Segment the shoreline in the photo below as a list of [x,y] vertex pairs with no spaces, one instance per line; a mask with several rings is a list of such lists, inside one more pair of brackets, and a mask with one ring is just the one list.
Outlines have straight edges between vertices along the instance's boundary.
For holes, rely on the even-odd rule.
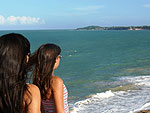
[[94,26],[86,26],[88,27],[76,28],[76,30],[150,30],[150,26],[116,26],[108,27]]

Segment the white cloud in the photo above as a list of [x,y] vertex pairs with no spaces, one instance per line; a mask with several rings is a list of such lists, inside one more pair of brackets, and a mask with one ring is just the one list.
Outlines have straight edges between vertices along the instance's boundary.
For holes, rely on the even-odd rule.
[[75,10],[80,11],[96,11],[102,8],[104,8],[104,6],[98,5],[94,6],[81,7],[75,8]]
[[150,4],[147,4],[143,5],[143,7],[148,8],[150,8]]
[[45,24],[45,21],[40,19],[40,18],[31,17],[29,16],[21,16],[23,17],[19,16],[10,16],[6,18],[4,16],[0,15],[0,25],[24,25],[39,24]]
[[0,15],[0,25],[5,23],[5,18],[4,17]]

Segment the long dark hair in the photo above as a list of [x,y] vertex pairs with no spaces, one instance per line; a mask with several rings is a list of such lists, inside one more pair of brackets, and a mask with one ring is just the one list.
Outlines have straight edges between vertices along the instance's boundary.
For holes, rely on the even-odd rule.
[[53,70],[53,69],[57,56],[60,55],[61,51],[60,47],[54,44],[45,44],[41,46],[40,47],[34,54],[31,58],[32,61],[33,59],[36,65],[35,66],[35,67],[33,75],[34,75],[33,78],[33,84],[37,85],[39,87],[41,94],[42,99],[46,99],[46,95],[48,92],[49,87],[50,89],[50,83],[51,77]]
[[27,71],[26,73],[27,66],[26,57],[30,52],[30,44],[29,42],[23,35],[14,33],[9,33],[11,34],[7,34],[0,37],[0,113],[22,113],[24,112],[23,103],[24,93],[27,89],[26,81],[27,75],[26,77]]

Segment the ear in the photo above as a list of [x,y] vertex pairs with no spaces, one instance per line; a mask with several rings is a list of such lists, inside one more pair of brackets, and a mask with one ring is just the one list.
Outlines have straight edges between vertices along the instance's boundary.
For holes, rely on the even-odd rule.
[[58,65],[59,66],[60,59],[58,58],[57,57],[54,65],[54,69],[53,67],[54,70],[57,69]]
[[27,64],[29,60],[29,56],[27,54],[26,59]]

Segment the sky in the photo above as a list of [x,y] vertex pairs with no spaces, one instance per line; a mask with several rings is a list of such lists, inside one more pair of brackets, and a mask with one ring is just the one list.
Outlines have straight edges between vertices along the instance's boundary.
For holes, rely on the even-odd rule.
[[75,29],[80,27],[84,27],[92,25],[100,26],[104,27],[117,26],[137,26],[150,25],[150,0],[0,0],[0,30],[23,29]]

